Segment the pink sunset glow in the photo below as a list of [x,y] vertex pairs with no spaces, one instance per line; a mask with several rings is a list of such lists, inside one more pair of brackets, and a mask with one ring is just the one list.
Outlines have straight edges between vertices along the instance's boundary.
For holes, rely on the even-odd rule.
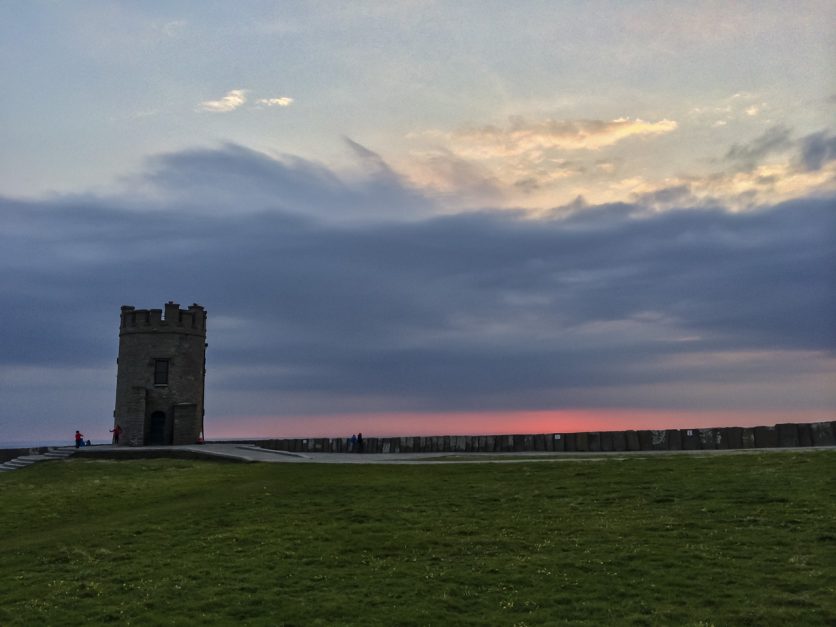
[[703,428],[729,426],[747,427],[790,422],[813,422],[831,419],[824,411],[764,411],[750,412],[646,410],[640,409],[567,410],[487,412],[346,414],[322,416],[283,417],[259,416],[238,417],[228,416],[206,421],[206,439],[243,438],[348,437],[353,433],[361,432],[367,437],[391,437],[402,436],[516,434],[679,428]]

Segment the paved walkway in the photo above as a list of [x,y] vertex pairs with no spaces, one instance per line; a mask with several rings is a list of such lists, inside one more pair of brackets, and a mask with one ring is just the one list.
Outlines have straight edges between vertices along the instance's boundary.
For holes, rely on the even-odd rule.
[[108,451],[115,455],[140,451],[149,453],[181,451],[208,457],[223,458],[249,462],[285,463],[377,464],[416,464],[489,462],[495,463],[591,461],[665,455],[690,455],[705,456],[739,454],[757,454],[769,452],[816,452],[826,450],[836,450],[836,446],[757,449],[730,449],[673,451],[569,452],[550,452],[546,451],[466,453],[447,452],[370,454],[297,452],[279,451],[260,447],[255,445],[224,443],[208,443],[201,445],[194,445],[134,448],[107,446],[90,447],[90,454]]
[[811,453],[836,450],[836,446],[779,448],[670,451],[590,452],[530,452],[459,453],[443,452],[421,453],[360,454],[342,453],[302,453],[272,450],[253,445],[226,443],[209,443],[201,445],[167,446],[153,447],[119,447],[108,445],[98,445],[87,448],[62,447],[52,449],[42,454],[21,456],[0,465],[0,472],[6,472],[26,467],[36,462],[65,459],[72,456],[118,458],[185,457],[213,458],[244,462],[290,463],[367,464],[439,464],[482,462],[487,463],[559,462],[599,461],[613,459],[667,455],[711,456],[737,454],[755,455],[766,453],[798,452]]

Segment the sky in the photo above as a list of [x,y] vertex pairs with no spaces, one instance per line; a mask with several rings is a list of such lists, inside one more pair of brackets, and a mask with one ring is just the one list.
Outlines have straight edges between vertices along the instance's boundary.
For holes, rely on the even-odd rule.
[[208,311],[206,437],[213,438],[536,432],[767,424],[836,419],[836,21],[833,2],[349,2],[78,2],[11,0],[0,4],[0,363],[0,441],[70,438],[75,429],[102,440],[112,425],[120,305],[159,309],[167,301],[202,304]]

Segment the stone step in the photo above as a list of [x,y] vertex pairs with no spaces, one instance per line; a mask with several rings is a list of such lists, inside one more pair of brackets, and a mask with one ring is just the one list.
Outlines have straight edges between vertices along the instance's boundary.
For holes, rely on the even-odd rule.
[[57,451],[49,451],[41,455],[45,457],[53,459],[64,459],[73,455],[73,452]]
[[16,468],[20,468],[28,466],[34,463],[34,460],[24,460],[20,458],[17,458],[6,462],[6,466],[8,466]]

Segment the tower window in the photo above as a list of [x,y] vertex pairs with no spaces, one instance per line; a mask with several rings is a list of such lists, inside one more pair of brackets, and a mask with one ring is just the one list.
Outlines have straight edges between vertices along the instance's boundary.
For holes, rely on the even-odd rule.
[[154,364],[154,385],[168,385],[169,363],[169,359],[155,359]]

